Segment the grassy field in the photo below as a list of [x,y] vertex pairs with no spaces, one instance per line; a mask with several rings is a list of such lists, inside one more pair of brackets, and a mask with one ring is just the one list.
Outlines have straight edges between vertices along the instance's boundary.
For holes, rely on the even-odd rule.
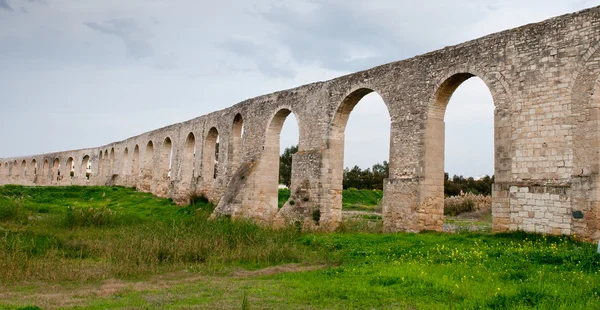
[[575,242],[565,237],[546,237],[518,232],[509,234],[440,233],[390,234],[357,232],[361,227],[355,223],[344,223],[339,232],[328,234],[299,232],[294,229],[273,230],[242,221],[232,222],[226,219],[208,220],[213,207],[202,200],[191,206],[177,207],[168,200],[120,187],[55,187],[41,188],[6,186],[0,188],[0,308],[17,308],[34,305],[44,308],[135,308],[322,309],[438,309],[442,308],[491,309],[600,309],[600,258],[594,245]]

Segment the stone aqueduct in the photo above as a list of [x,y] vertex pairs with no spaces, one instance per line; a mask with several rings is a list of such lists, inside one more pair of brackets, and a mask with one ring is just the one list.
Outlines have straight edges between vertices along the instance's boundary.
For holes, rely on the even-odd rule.
[[[493,189],[493,231],[522,230],[553,234],[575,234],[580,238],[597,242],[600,237],[600,6],[495,34],[402,61],[391,63],[324,82],[315,83],[250,99],[223,110],[100,147],[0,160],[0,184],[47,185],[129,185],[183,203],[193,194],[203,194],[218,205],[214,214],[249,218],[272,225],[301,222],[304,228],[330,230],[340,224],[344,138],[344,129],[352,109],[362,97],[376,91],[386,103],[391,119],[390,174],[384,185],[383,212],[384,230],[389,231],[441,230],[443,221],[444,140],[444,114],[450,96],[461,83],[473,76],[481,78],[488,87],[494,100],[495,182]],[[293,156],[292,197],[281,210],[277,206],[279,136],[284,120],[293,112],[299,124],[299,152]],[[219,142],[219,165],[215,170],[215,149]],[[91,162],[91,175],[86,177],[86,167]]]

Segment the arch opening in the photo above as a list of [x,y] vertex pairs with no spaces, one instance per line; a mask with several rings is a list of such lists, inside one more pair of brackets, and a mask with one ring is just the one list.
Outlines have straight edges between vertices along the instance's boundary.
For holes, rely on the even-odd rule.
[[195,135],[190,131],[186,139],[184,150],[181,177],[182,180],[186,186],[189,185],[194,176],[195,170],[196,146]]
[[148,141],[144,155],[142,174],[142,180],[141,189],[145,191],[150,191],[152,183],[153,177],[153,162],[154,152],[153,141]]
[[90,156],[86,155],[85,155],[82,160],[80,168],[80,174],[85,176],[85,179],[88,180],[90,179],[92,172],[91,167],[91,163]]
[[[293,156],[299,148],[299,127],[296,117],[292,111],[284,107],[276,113],[271,120],[267,129],[266,139],[261,162],[261,168],[260,175],[263,176],[260,181],[261,190],[264,194],[268,209],[268,213],[276,213],[279,208],[284,206],[286,202],[290,199],[290,188],[294,187],[293,180],[294,171],[293,168]],[[282,192],[281,201],[279,198],[280,187]],[[286,183],[285,186],[280,186],[281,183]]]
[[122,167],[121,172],[123,175],[123,176],[127,176],[130,170],[128,166],[131,160],[129,156],[129,151],[127,147],[125,147],[123,155],[122,163]]
[[203,174],[203,179],[205,184],[208,185],[218,176],[218,164],[219,142],[219,134],[218,130],[213,126],[209,131],[205,139],[203,151]]
[[67,159],[67,163],[65,167],[69,170],[69,176],[71,180],[75,175],[75,166],[74,161],[72,157],[70,157]]
[[38,174],[38,170],[37,163],[36,159],[32,159],[31,163],[32,169],[33,167],[33,172],[32,176],[34,177]]
[[21,163],[21,174],[23,178],[23,179],[27,179],[28,174],[27,165],[27,161],[25,160],[24,159]]
[[59,181],[61,180],[60,165],[60,160],[57,158],[56,158],[53,163],[52,171],[52,176],[53,180]]
[[[338,107],[333,122],[333,126],[329,143],[332,172],[332,205],[331,220],[337,222],[353,216],[350,212],[342,213],[344,209],[373,213],[368,225],[381,225],[384,182],[388,178],[389,168],[393,164],[394,158],[390,158],[391,132],[391,120],[388,108],[382,97],[372,89],[362,88],[354,91],[345,98]],[[355,191],[363,191],[359,197],[366,197],[360,201],[344,201],[344,189],[351,194]]]
[[168,136],[165,140],[164,140],[160,157],[160,165],[159,167],[162,178],[167,178],[165,179],[171,178],[172,158],[173,148],[171,140]]
[[14,177],[18,177],[20,173],[19,168],[18,161],[16,160],[14,160],[12,167],[12,174]]
[[471,73],[458,73],[445,80],[437,89],[428,113],[425,165],[424,174],[429,183],[426,195],[432,199],[434,208],[430,212],[435,215],[436,229],[440,229],[445,217],[452,217],[454,221],[464,217],[475,219],[491,229],[492,221],[492,196],[495,170],[495,104],[490,89],[482,79]]
[[114,148],[111,148],[110,153],[110,158],[109,156],[110,161],[109,165],[108,176],[112,178],[115,173],[115,153]]
[[238,113],[234,118],[232,128],[230,139],[229,152],[229,164],[233,174],[236,171],[241,163],[243,151],[243,144],[244,124],[242,115]]
[[135,179],[139,176],[140,172],[140,164],[139,160],[140,156],[139,147],[136,143],[132,156],[131,163],[131,174],[135,182]]

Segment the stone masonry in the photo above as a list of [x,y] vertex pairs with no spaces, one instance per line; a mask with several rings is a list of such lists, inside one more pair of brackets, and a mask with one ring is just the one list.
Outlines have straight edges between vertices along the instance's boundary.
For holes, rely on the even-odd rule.
[[[344,130],[350,113],[359,100],[369,92],[377,92],[386,103],[391,119],[390,174],[384,185],[383,212],[384,230],[389,231],[441,230],[443,219],[444,139],[444,114],[450,96],[461,83],[474,76],[481,78],[488,87],[494,100],[495,182],[493,190],[493,231],[521,230],[551,234],[575,235],[582,240],[596,241],[600,239],[600,33],[600,6],[498,33],[405,60],[391,63],[324,82],[319,82],[250,99],[223,110],[96,148],[0,159],[0,184],[50,185],[129,185],[185,204],[192,195],[204,195],[218,205],[214,215],[249,218],[268,225],[300,224],[307,229],[333,230],[340,222],[344,140]],[[293,158],[292,197],[280,211],[277,206],[279,138],[284,119],[293,112],[299,124],[299,151]]]

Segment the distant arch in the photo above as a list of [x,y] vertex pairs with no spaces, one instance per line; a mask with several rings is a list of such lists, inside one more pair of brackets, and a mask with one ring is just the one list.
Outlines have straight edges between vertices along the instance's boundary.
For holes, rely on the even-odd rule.
[[195,135],[191,131],[187,136],[185,144],[183,158],[183,162],[181,170],[181,178],[185,185],[189,185],[195,173],[196,143]]
[[123,176],[125,176],[129,174],[128,172],[130,171],[129,167],[128,167],[131,160],[129,156],[129,151],[127,147],[125,147],[123,155],[122,164],[122,169],[121,169]]
[[135,179],[139,176],[140,172],[140,162],[139,164],[140,154],[139,147],[136,143],[132,156],[131,163],[131,174],[134,178]]
[[91,168],[91,161],[90,156],[86,155],[85,155],[82,160],[80,167],[80,175],[86,176],[85,177],[85,179],[88,180],[90,179],[92,173]]
[[243,130],[244,124],[242,115],[239,113],[234,117],[230,139],[229,154],[229,165],[231,168],[231,172],[235,173],[241,162],[243,151]]
[[[278,211],[278,195],[280,156],[281,145],[280,141],[282,129],[287,118],[293,113],[298,123],[298,117],[288,108],[282,108],[275,113],[272,117],[267,128],[266,139],[258,173],[261,177],[258,184],[261,193],[264,193],[265,206],[267,211],[265,215],[267,219],[272,218]],[[292,178],[292,188],[295,186]],[[294,175],[293,167],[292,169],[292,176]],[[304,147],[299,144],[299,148]]]
[[115,153],[114,148],[111,148],[109,157],[110,161],[109,166],[109,172],[108,176],[111,177],[115,174]]
[[171,139],[167,136],[163,142],[162,149],[160,156],[159,170],[162,178],[171,178],[172,153],[173,149]]
[[21,175],[23,179],[27,179],[28,172],[27,169],[27,162],[26,160],[22,160],[21,165]]
[[150,139],[146,146],[146,149],[144,153],[144,159],[142,171],[141,189],[145,191],[150,191],[152,183],[153,175],[153,164],[154,148],[153,143]]
[[74,161],[73,157],[69,157],[65,166],[66,169],[64,169],[69,171],[69,178],[71,178],[72,179],[75,175],[75,170]]
[[33,170],[31,176],[33,181],[36,176],[37,176],[38,172],[37,162],[36,159],[32,159],[31,162],[31,167]]
[[15,159],[12,165],[12,175],[15,177],[19,176],[20,172],[19,170],[18,161],[16,160]]
[[203,152],[202,169],[202,174],[204,182],[208,185],[217,177],[218,173],[218,156],[219,148],[217,144],[219,139],[219,133],[216,127],[212,127],[209,131],[205,139],[204,144]]
[[60,162],[59,158],[55,158],[52,169],[52,179],[58,181],[61,179],[60,166]]

